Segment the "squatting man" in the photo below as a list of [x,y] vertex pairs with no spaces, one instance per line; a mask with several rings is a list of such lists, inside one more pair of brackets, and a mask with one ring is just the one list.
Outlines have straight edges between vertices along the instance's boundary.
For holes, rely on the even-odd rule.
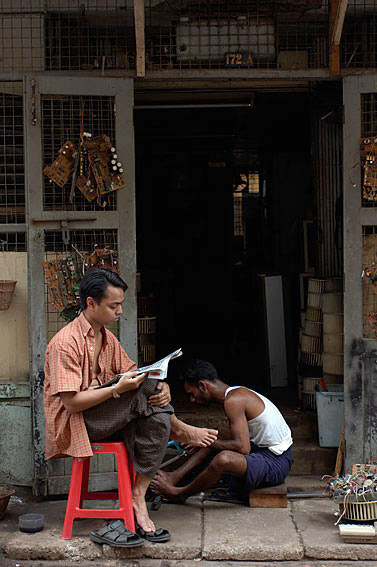
[[[201,448],[210,446],[217,438],[217,430],[193,427],[178,420],[170,403],[171,399],[169,385],[147,378],[147,374],[138,375],[135,364],[128,356],[116,338],[105,326],[118,321],[121,315],[127,285],[116,273],[102,269],[94,269],[87,272],[81,280],[79,291],[82,313],[57,333],[50,342],[46,352],[44,398],[46,426],[46,459],[69,456],[82,458],[92,456],[91,441],[123,440],[134,463],[136,477],[132,491],[133,504],[137,535],[126,529],[123,522],[118,520],[106,527],[91,533],[91,538],[98,542],[123,547],[133,547],[142,544],[145,539],[155,542],[167,541],[170,537],[169,531],[155,526],[148,513],[145,500],[146,490],[163,460],[169,438]],[[120,373],[125,373],[118,382],[110,387],[98,388]]]
[[[284,481],[292,465],[291,446],[293,442],[290,429],[276,406],[264,396],[242,386],[229,386],[220,379],[213,365],[207,361],[195,360],[186,370],[183,375],[184,387],[192,402],[207,405],[213,402],[222,404],[229,422],[229,429],[220,429],[218,439],[210,446],[199,450],[177,470],[172,472],[159,471],[151,484],[152,491],[174,502],[183,502],[189,497],[216,485],[223,475],[230,475],[230,493],[228,497],[247,500],[250,491],[254,488],[278,485]],[[207,467],[191,482],[184,486],[177,486],[184,477],[207,458],[214,449],[218,452]]]

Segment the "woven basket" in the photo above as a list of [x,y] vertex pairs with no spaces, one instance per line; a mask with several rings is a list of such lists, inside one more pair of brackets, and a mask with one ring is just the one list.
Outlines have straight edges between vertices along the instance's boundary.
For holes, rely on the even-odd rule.
[[0,280],[0,310],[8,310],[13,296],[14,291],[17,281],[7,280]]
[[0,520],[2,520],[5,514],[8,503],[10,498],[15,492],[15,490],[13,490],[6,486],[2,485],[0,485]]

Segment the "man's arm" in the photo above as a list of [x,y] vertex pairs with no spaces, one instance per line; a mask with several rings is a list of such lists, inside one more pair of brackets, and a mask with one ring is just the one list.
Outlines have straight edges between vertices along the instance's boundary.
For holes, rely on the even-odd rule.
[[[61,399],[66,409],[71,413],[78,413],[97,405],[113,397],[112,387],[75,392],[70,391],[66,392],[60,392]],[[144,380],[146,376],[146,373],[136,377],[137,372],[133,372],[127,372],[114,387],[117,393],[121,394],[127,391],[137,389]]]
[[249,431],[245,410],[245,402],[237,396],[233,398],[234,399],[228,399],[224,405],[224,409],[229,421],[229,428],[230,434],[228,439],[218,439],[212,444],[211,448],[218,450],[225,450],[234,451],[243,454],[249,454],[251,449]]

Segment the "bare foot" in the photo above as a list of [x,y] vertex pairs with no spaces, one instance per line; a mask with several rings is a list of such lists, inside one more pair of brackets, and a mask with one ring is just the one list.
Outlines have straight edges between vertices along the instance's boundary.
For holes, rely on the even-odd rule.
[[170,483],[166,472],[158,471],[155,477],[152,481],[150,485],[153,492],[173,502],[180,503],[185,503],[186,497],[181,494],[181,489],[174,486]]
[[137,493],[133,492],[132,498],[133,504],[133,508],[135,516],[136,521],[142,529],[146,532],[155,532],[155,526],[149,516],[146,504],[144,494],[141,498]]
[[160,475],[161,477],[165,478],[170,485],[175,486],[177,483],[179,479],[176,474],[176,471],[167,472],[160,470],[158,470],[156,474],[156,475]]
[[203,428],[196,427],[177,420],[176,427],[173,428],[173,420],[172,423],[171,438],[177,441],[190,444],[193,447],[209,447],[217,439],[218,431],[213,429]]

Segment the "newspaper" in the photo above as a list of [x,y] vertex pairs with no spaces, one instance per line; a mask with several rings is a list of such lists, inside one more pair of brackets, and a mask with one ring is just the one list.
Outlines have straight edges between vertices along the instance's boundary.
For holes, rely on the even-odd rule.
[[151,378],[159,380],[163,380],[167,377],[169,361],[180,356],[183,354],[182,349],[180,348],[164,358],[150,365],[142,367],[137,369],[138,373],[148,372],[147,378]]
[[[140,374],[148,372],[147,378],[150,378],[160,380],[164,380],[167,376],[169,361],[180,356],[183,354],[182,349],[180,348],[169,355],[158,361],[150,365],[138,368],[136,371]],[[122,373],[117,375],[108,381],[104,384],[96,387],[95,389],[99,389],[110,386],[117,383],[120,379],[126,373]]]

